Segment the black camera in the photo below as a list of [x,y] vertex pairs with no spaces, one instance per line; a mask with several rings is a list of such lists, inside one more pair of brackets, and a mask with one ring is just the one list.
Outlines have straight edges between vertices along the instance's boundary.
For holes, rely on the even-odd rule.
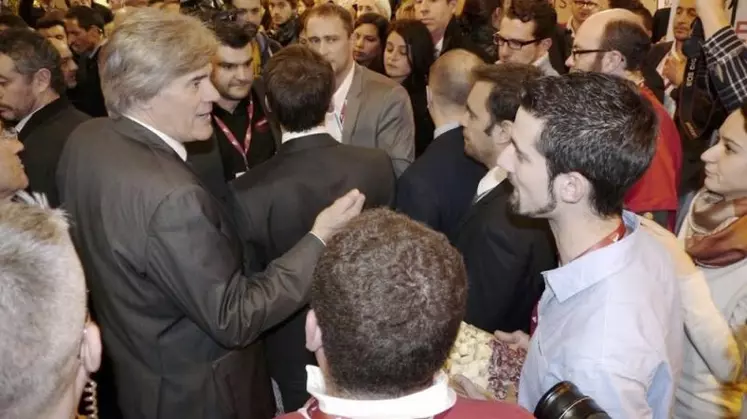
[[554,386],[542,396],[535,409],[534,416],[538,419],[611,419],[609,415],[597,405],[592,398],[581,393],[579,389],[572,383],[567,381],[563,381]]

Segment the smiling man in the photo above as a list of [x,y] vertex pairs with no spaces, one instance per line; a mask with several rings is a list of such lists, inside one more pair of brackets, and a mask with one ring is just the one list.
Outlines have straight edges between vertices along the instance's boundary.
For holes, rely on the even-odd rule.
[[185,143],[207,140],[212,134],[211,105],[222,98],[211,82],[211,61],[219,45],[212,33],[198,19],[151,8],[133,10],[114,32],[101,54],[101,75],[107,104],[115,116],[85,122],[71,135],[58,172],[58,182],[73,222],[72,234],[89,280],[92,300],[114,368],[120,406],[125,419],[189,419],[270,418],[276,411],[261,344],[256,342],[261,332],[279,323],[306,304],[313,267],[325,244],[342,224],[360,211],[364,197],[355,190],[319,214],[311,229],[290,251],[270,263],[264,273],[245,275],[242,246],[228,214],[187,165]]

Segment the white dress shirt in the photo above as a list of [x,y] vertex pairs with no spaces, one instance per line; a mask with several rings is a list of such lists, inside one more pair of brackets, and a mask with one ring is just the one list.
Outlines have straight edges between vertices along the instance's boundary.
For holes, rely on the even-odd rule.
[[281,138],[281,143],[285,143],[291,140],[298,138],[317,134],[328,133],[328,130],[325,124],[325,126],[316,127],[306,131],[298,132],[283,132]]
[[445,133],[457,128],[461,126],[462,125],[458,122],[449,122],[435,128],[434,133],[434,140]]
[[[320,410],[329,415],[353,418],[363,416],[367,419],[405,419],[428,418],[443,412],[453,407],[457,399],[456,393],[448,385],[448,377],[441,370],[437,373],[431,386],[421,391],[405,396],[393,399],[371,400],[360,400],[344,399],[332,396],[326,394],[326,386],[323,373],[317,366],[307,366],[307,392],[318,400]],[[310,418],[302,408],[299,412],[305,417]]]
[[546,287],[538,306],[538,325],[532,337],[519,382],[518,403],[532,412],[544,393],[560,381],[571,381],[586,395],[590,397],[614,419],[670,419],[675,389],[682,370],[684,331],[679,286],[674,267],[669,254],[650,233],[642,229],[636,215],[625,211],[622,217],[629,234],[615,243],[582,256],[560,267],[543,273]]
[[151,126],[131,116],[124,115],[129,119],[141,125],[155,134],[160,138],[171,148],[172,148],[183,161],[186,161],[187,157],[187,153],[186,149],[183,144],[175,140],[162,132]]
[[442,53],[444,41],[445,37],[441,37],[441,38],[435,45],[435,57],[438,58]]
[[333,96],[333,112],[327,112],[325,119],[325,124],[330,135],[339,142],[343,142],[342,137],[345,116],[343,111],[345,107],[348,93],[352,84],[355,68],[355,63],[351,68],[342,83],[337,89]]
[[480,181],[478,185],[473,203],[477,203],[485,196],[489,193],[503,181],[506,179],[507,175],[506,171],[500,167],[496,166],[488,171],[484,177]]

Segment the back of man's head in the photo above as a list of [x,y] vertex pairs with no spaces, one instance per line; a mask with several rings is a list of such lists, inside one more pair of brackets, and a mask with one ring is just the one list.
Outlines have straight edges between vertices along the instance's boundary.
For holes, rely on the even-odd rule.
[[429,88],[431,95],[432,106],[438,108],[452,108],[456,111],[462,110],[466,104],[467,98],[474,83],[472,70],[483,63],[483,60],[476,55],[463,49],[455,49],[447,52],[440,56],[430,68],[429,79]]
[[321,333],[327,380],[334,389],[355,398],[378,399],[400,397],[431,385],[434,375],[443,365],[452,346],[465,311],[466,299],[466,271],[460,254],[444,236],[404,216],[385,209],[365,211],[354,219],[330,241],[316,268],[312,285],[311,302]]
[[23,19],[16,15],[11,13],[2,12],[0,15],[0,30],[17,29],[29,29],[29,27]]
[[274,113],[283,130],[290,132],[300,132],[308,130],[323,124],[335,90],[335,82],[334,73],[330,64],[319,54],[307,47],[300,45],[290,45],[273,56],[268,62],[263,72],[263,78],[266,84],[268,104]]
[[68,234],[68,224],[60,212],[22,204],[6,202],[0,205],[0,320],[0,418],[36,418],[49,417],[49,411],[57,407],[64,396],[71,390],[80,364],[79,355],[86,323],[86,287],[82,269]]
[[625,58],[627,71],[637,71],[641,70],[643,63],[651,48],[651,41],[650,37],[646,32],[641,23],[628,20],[616,20],[608,23],[605,27],[600,45],[600,49],[611,51],[617,51]]
[[[546,160],[550,183],[560,174],[577,173],[585,177],[591,187],[588,198],[591,211],[598,216],[604,217],[621,214],[625,193],[643,174],[648,167],[655,152],[657,131],[657,117],[649,101],[640,94],[636,86],[631,82],[616,76],[592,72],[579,72],[557,77],[545,77],[526,83],[520,110],[540,120],[543,126],[534,146]],[[514,126],[520,123],[517,116]]]
[[543,76],[542,72],[535,66],[527,64],[509,63],[500,63],[498,64],[481,64],[473,69],[473,77],[475,82],[486,82],[491,86],[486,105],[491,117],[492,125],[498,124],[504,121],[513,121],[518,110],[525,83],[539,78]]
[[[0,38],[0,54],[9,57],[13,62],[16,71],[26,78],[28,85],[34,81],[48,84],[48,88],[58,94],[65,92],[66,88],[64,79],[61,69],[61,59],[59,53],[50,42],[37,32],[26,29],[11,29],[4,32]],[[27,115],[16,115],[17,119],[21,119]]]

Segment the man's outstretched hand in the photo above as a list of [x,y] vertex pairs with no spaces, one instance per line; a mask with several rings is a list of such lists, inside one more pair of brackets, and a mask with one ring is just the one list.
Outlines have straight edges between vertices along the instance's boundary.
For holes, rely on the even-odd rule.
[[311,231],[310,232],[326,243],[328,241],[353,218],[361,212],[366,197],[357,189],[353,189],[343,196],[337,199],[333,204],[321,211],[317,217]]

